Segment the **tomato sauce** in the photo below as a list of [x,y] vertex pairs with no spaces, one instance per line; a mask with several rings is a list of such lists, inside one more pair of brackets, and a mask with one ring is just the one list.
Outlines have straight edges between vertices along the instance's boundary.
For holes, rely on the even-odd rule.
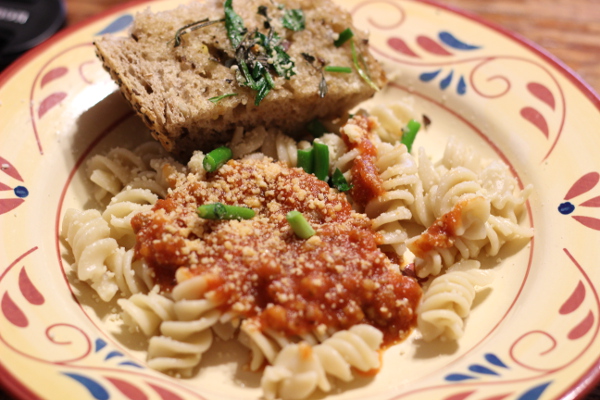
[[363,207],[370,201],[385,193],[385,190],[376,165],[377,148],[368,138],[373,123],[371,119],[359,115],[352,118],[348,123],[356,127],[353,135],[344,134],[347,130],[342,129],[342,136],[349,149],[356,149],[359,155],[354,159],[351,169],[352,183],[353,187],[351,191],[352,199],[358,204]]
[[[318,329],[346,329],[358,323],[369,323],[384,332],[385,345],[389,345],[404,338],[414,326],[421,289],[415,279],[402,275],[398,269],[378,247],[379,236],[371,227],[371,222],[365,215],[354,212],[345,196],[331,188],[325,183],[297,168],[289,168],[269,160],[231,161],[204,180],[192,174],[183,179],[165,200],[159,200],[151,211],[137,214],[131,222],[137,234],[136,256],[147,261],[163,291],[169,291],[178,283],[174,277],[205,276],[209,289],[219,302],[223,311],[233,311],[245,318],[251,318],[263,329],[271,329],[291,336],[312,332]],[[201,219],[196,212],[197,206],[215,202],[252,208],[256,214],[254,218],[247,220],[218,221]],[[317,233],[306,241],[297,237],[284,217],[291,210],[299,210]]]

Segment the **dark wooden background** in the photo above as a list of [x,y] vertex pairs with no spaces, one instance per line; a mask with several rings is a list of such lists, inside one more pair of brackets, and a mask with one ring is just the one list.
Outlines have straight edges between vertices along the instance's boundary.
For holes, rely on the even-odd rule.
[[[600,0],[437,0],[441,4],[461,9],[504,27],[540,45],[561,60],[588,83],[596,92],[600,94]],[[65,0],[67,11],[67,27],[75,24],[110,8],[126,2],[122,0]],[[584,400],[600,400],[600,388],[593,389]],[[0,392],[0,399],[11,399],[11,397]]]

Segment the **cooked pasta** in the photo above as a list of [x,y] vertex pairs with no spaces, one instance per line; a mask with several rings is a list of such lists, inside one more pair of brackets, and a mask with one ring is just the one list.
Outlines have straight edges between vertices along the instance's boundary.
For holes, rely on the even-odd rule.
[[62,229],[63,235],[72,249],[75,261],[75,269],[79,280],[88,282],[104,302],[111,300],[116,293],[118,289],[113,271],[108,270],[106,262],[113,252],[117,250],[119,246],[116,240],[110,236],[110,229],[107,222],[103,218],[99,211],[95,210],[79,211],[68,208],[63,219]]
[[413,158],[408,152],[405,145],[398,143],[394,145],[376,140],[377,148],[377,155],[376,164],[385,192],[368,203],[365,208],[365,213],[372,219],[374,229],[381,233],[383,238],[382,244],[391,247],[401,258],[406,250],[405,242],[408,237],[405,230],[401,225],[401,221],[407,221],[413,218],[409,206],[415,202],[414,194],[415,190],[414,186],[418,184],[417,166]]
[[464,333],[464,320],[469,314],[478,288],[491,284],[491,276],[487,271],[479,270],[480,264],[477,260],[464,260],[451,266],[446,273],[433,279],[425,291],[422,301],[418,309],[418,316],[417,325],[424,340],[429,341],[439,338],[450,340],[458,340]]
[[462,245],[461,250],[465,251],[465,258],[476,257],[485,243],[486,233],[486,223],[490,216],[490,208],[489,201],[483,197],[478,197],[467,198],[459,202],[448,212],[439,218],[423,233],[408,240],[407,247],[416,255],[415,266],[417,276],[424,278],[430,275],[438,275],[444,267],[448,267],[458,261],[457,257],[459,253],[455,243],[466,243],[473,244],[480,241],[474,249]]
[[125,297],[139,293],[146,293],[153,285],[150,272],[146,263],[142,260],[134,259],[134,251],[132,248],[127,250],[123,247],[119,247],[112,252],[105,262],[108,270],[114,274],[115,281],[119,289],[120,294]]
[[164,149],[158,143],[148,142],[141,145],[132,150],[120,147],[114,148],[105,155],[98,154],[90,158],[87,163],[88,176],[91,181],[96,184],[94,191],[94,196],[97,201],[101,202],[107,194],[112,195],[116,195],[121,189],[135,180],[138,185],[143,185],[144,181],[149,182],[153,181],[154,176],[150,162],[166,156]]
[[208,294],[204,292],[206,285],[202,277],[198,276],[187,280],[175,287],[172,291],[174,319],[165,319],[160,324],[160,336],[151,336],[148,349],[148,365],[152,368],[162,371],[173,371],[182,376],[190,376],[193,368],[199,364],[202,355],[210,346],[212,342],[212,332],[211,327],[219,321],[221,313],[217,308],[218,304],[208,298]]
[[119,246],[117,238],[111,236],[111,228],[109,224],[97,210],[78,211],[73,209],[68,209],[63,219],[63,226],[62,231],[66,241],[71,247],[75,261],[74,267],[76,271],[78,279],[88,282],[103,301],[110,301],[118,291],[126,296],[148,290],[151,284],[146,266],[142,260],[134,261],[133,250]]
[[261,385],[266,399],[280,398],[293,400],[306,398],[317,389],[328,392],[333,388],[326,375],[330,375],[343,381],[349,381],[353,379],[351,368],[366,372],[380,367],[380,363],[378,350],[382,342],[383,336],[379,330],[369,325],[356,325],[348,330],[338,332],[318,345],[312,346],[305,342],[296,343],[285,346],[277,355],[272,364],[266,368],[261,381]]
[[255,371],[262,367],[266,362],[272,364],[280,351],[284,348],[295,343],[304,342],[312,346],[322,342],[331,336],[327,329],[316,330],[312,333],[294,337],[288,337],[271,330],[262,331],[258,325],[246,319],[241,325],[240,334],[238,338],[240,342],[251,350],[251,356],[250,369]]
[[158,196],[147,189],[134,189],[128,186],[123,189],[123,190],[113,197],[108,205],[102,214],[102,218],[108,222],[111,230],[110,236],[116,239],[120,245],[128,249],[132,248],[135,244],[135,234],[131,225],[131,220],[136,213],[149,209],[158,201]]
[[229,144],[234,158],[241,158],[256,151],[261,148],[268,134],[264,127],[261,126],[247,132],[244,131],[243,127],[237,127]]
[[121,314],[126,325],[139,330],[149,337],[154,335],[163,321],[175,319],[174,306],[174,302],[165,296],[155,292],[151,292],[147,294],[139,293],[134,294],[126,299],[120,299],[117,301],[122,310]]
[[[344,195],[296,168],[298,150],[313,146],[308,140],[297,141],[277,130],[261,127],[246,131],[238,128],[229,144],[235,160],[221,167],[225,178],[219,181],[220,172],[207,173],[203,168],[204,152],[196,151],[185,167],[166,156],[156,145],[144,144],[131,151],[119,147],[90,159],[87,172],[97,188],[94,196],[106,205],[102,211],[66,211],[61,234],[72,249],[78,278],[89,283],[104,302],[121,295],[118,301],[124,325],[148,336],[147,365],[157,370],[183,377],[192,376],[216,335],[223,340],[237,340],[250,350],[249,370],[263,372],[261,384],[266,399],[304,399],[315,391],[330,392],[334,381],[348,382],[354,378],[353,370],[366,372],[380,368],[379,349],[405,337],[412,326],[393,325],[393,332],[378,327],[374,320],[396,317],[413,322],[427,342],[436,338],[459,340],[477,289],[490,283],[489,273],[479,269],[479,258],[496,256],[507,242],[532,236],[532,230],[519,225],[532,187],[522,190],[504,162],[486,160],[452,138],[440,160],[432,161],[422,147],[412,154],[399,141],[407,121],[419,118],[409,104],[399,103],[360,112],[339,127],[327,122],[333,131],[313,140],[329,148],[329,175],[339,169],[351,187]],[[264,303],[272,294],[275,304],[246,304],[243,296],[252,297],[251,283],[238,284],[238,275],[247,275],[249,282],[273,279],[271,269],[292,268],[301,257],[315,264],[339,258],[343,264],[331,264],[332,275],[358,269],[358,261],[367,272],[379,264],[336,251],[311,254],[326,242],[349,234],[351,245],[343,251],[369,246],[363,235],[336,227],[330,237],[318,227],[332,222],[349,215],[355,230],[364,223],[390,275],[385,284],[362,278],[360,290],[371,291],[375,297],[390,299],[395,315],[386,306],[363,311],[339,282],[331,285],[329,296],[337,295],[345,302],[338,325],[322,323],[326,310],[302,306],[313,319],[301,329],[287,322],[299,293],[286,293],[284,279],[261,289],[267,292],[255,297]],[[295,210],[307,201],[306,217],[317,229],[315,237],[300,242],[307,253],[300,253],[277,263],[275,252],[297,244],[269,236],[274,230],[286,232],[288,225],[267,225],[285,218],[275,214],[289,202]],[[160,253],[173,276],[165,278],[166,270],[156,271],[151,237],[141,244],[140,229],[151,225],[149,217],[159,208],[164,222],[169,209],[177,211],[175,225],[156,226],[162,238],[180,235],[190,242],[170,242],[176,253]],[[271,216],[259,213],[254,222],[233,220],[227,225],[197,218],[195,197],[226,202],[260,211],[263,206]],[[403,277],[398,267],[404,267],[407,248],[415,255],[415,272],[419,278],[428,278],[420,304],[421,289],[413,278]],[[302,290],[313,295],[322,292],[323,279],[297,269]],[[418,296],[410,299],[389,291],[394,280],[407,279],[418,289]],[[268,251],[232,241],[245,241],[254,234],[271,243]],[[425,231],[410,238],[403,224],[421,225]],[[237,259],[247,270],[219,275]],[[296,189],[291,192],[275,192],[287,186],[270,186],[288,179]],[[178,266],[180,258],[193,258],[194,268]],[[229,235],[229,229],[238,236],[219,242],[219,231]],[[176,196],[193,211],[177,208]],[[177,191],[188,184],[196,194]],[[217,246],[208,252],[205,241]],[[264,177],[251,175],[264,169]],[[235,190],[244,192],[237,200]]]
[[[421,250],[428,235],[423,234],[407,240],[407,246],[416,256],[415,264],[417,275],[423,278],[429,275],[437,275],[445,268],[462,259],[477,258],[484,247],[487,256],[497,255],[503,245],[509,240],[531,237],[531,229],[520,228],[519,221],[524,212],[524,204],[532,189],[531,184],[523,190],[519,189],[517,181],[511,174],[507,166],[498,160],[487,160],[476,154],[472,148],[462,145],[452,137],[447,144],[443,156],[437,163],[433,163],[427,156],[424,149],[420,149],[418,155],[418,182],[414,187],[415,201],[406,205],[412,212],[414,221],[428,228],[439,224],[443,220],[459,214],[458,231],[451,230],[437,235],[437,239],[444,238],[425,252]],[[476,198],[480,198],[466,208],[461,206]],[[463,232],[459,226],[471,227]]]
[[261,152],[265,155],[282,162],[291,167],[295,167],[297,164],[297,152],[298,148],[306,147],[302,144],[298,143],[292,138],[284,134],[278,130],[267,130],[264,142],[261,148]]
[[346,145],[343,140],[339,135],[331,133],[327,133],[316,139],[315,142],[324,144],[328,146],[330,156],[329,160],[330,166],[329,171],[331,175],[336,169],[340,169],[341,173],[345,173],[346,180],[352,178],[347,174],[348,166],[356,155],[356,153],[351,152],[349,153]]
[[402,137],[403,130],[410,120],[415,120],[420,121],[421,119],[416,113],[413,106],[406,101],[402,102],[397,102],[386,105],[379,104],[369,109],[369,114],[376,118],[378,123],[373,131],[385,142],[394,143],[400,140]]

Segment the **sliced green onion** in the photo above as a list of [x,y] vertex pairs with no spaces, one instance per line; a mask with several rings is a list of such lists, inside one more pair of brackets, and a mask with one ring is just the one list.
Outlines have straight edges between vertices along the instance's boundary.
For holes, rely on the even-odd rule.
[[365,82],[376,91],[379,91],[379,87],[372,81],[367,71],[360,66],[359,56],[366,68],[366,64],[363,59],[361,55],[357,52],[354,40],[351,40],[351,49],[353,62],[356,69],[358,73]]
[[326,72],[341,73],[352,73],[352,69],[350,67],[336,66],[325,66],[324,69]]
[[327,129],[322,122],[317,119],[315,119],[310,122],[309,122],[307,126],[307,130],[314,136],[312,137],[318,138],[322,136],[329,131]]
[[303,239],[307,239],[316,234],[314,229],[310,225],[299,211],[294,210],[287,213],[286,218],[294,232],[297,236]]
[[250,219],[254,217],[255,213],[251,208],[227,205],[220,203],[212,203],[210,204],[205,204],[198,207],[197,212],[201,218],[215,220]]
[[229,93],[227,94],[226,94],[210,98],[208,100],[216,104],[217,103],[221,100],[228,97],[236,96],[239,94],[235,93]]
[[309,174],[313,173],[314,153],[313,148],[308,149],[303,149],[305,150],[299,149],[297,151],[297,167],[302,168],[305,172]]
[[218,148],[211,151],[204,157],[203,164],[204,169],[208,172],[214,172],[232,158],[232,150],[225,146],[223,146]]
[[418,121],[413,119],[408,122],[406,127],[402,130],[403,132],[401,140],[401,143],[407,147],[407,151],[411,153],[412,146],[417,134],[420,129],[421,125]]
[[339,169],[340,168],[337,168],[332,176],[332,184],[338,191],[343,192],[349,191],[354,186],[349,184],[343,174]]
[[329,147],[326,145],[321,143],[315,142],[313,145],[314,158],[313,163],[313,171],[316,177],[321,180],[326,182],[328,180],[329,170]]
[[338,39],[333,42],[336,47],[340,47],[354,36],[353,31],[349,28],[347,28],[339,34]]

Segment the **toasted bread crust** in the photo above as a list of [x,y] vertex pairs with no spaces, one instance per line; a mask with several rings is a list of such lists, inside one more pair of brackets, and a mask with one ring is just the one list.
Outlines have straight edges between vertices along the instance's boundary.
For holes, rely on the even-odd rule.
[[[222,19],[224,15],[222,0],[206,0],[185,5],[170,11],[155,13],[148,10],[137,14],[128,37],[104,36],[95,42],[97,55],[124,95],[152,132],[153,136],[169,151],[177,155],[186,156],[196,149],[207,151],[230,140],[234,129],[239,126],[249,129],[262,125],[281,129],[292,136],[300,133],[308,122],[316,118],[332,118],[346,113],[349,109],[376,93],[357,73],[324,73],[318,67],[322,64],[352,67],[353,61],[349,42],[338,48],[333,45],[336,34],[347,28],[353,29],[355,46],[367,62],[372,81],[381,88],[385,83],[385,75],[381,67],[369,53],[366,34],[352,26],[351,16],[329,0],[286,0],[281,2],[288,9],[302,9],[306,19],[306,29],[295,32],[284,28],[280,22],[283,11],[268,0],[233,1],[234,10],[242,17],[249,32],[258,29],[265,32],[264,24],[265,18],[257,13],[258,6],[266,6],[272,27],[289,45],[287,52],[295,62],[297,74],[289,80],[273,75],[276,87],[256,107],[254,103],[256,92],[237,83],[234,68],[228,66],[235,57],[224,23],[217,23],[183,35],[180,46],[174,47],[175,32],[184,25],[207,18],[214,20]],[[327,95],[321,99],[318,88],[324,74],[328,89]],[[214,103],[209,98],[231,93],[237,94]],[[311,65],[302,53],[315,57],[317,61]]]

